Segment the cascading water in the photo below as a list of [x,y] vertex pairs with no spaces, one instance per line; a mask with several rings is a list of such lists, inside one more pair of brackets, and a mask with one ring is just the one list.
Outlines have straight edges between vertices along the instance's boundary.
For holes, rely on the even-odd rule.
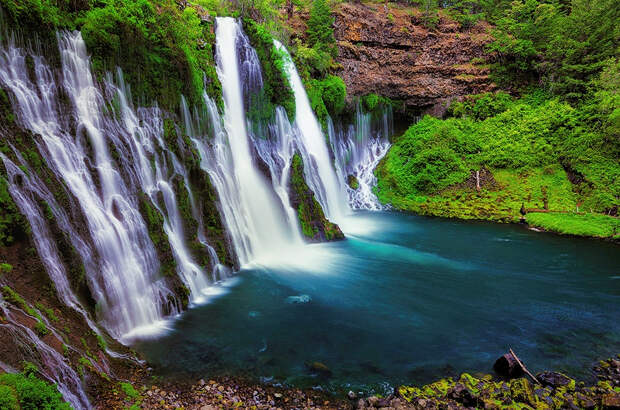
[[[162,318],[161,308],[166,302],[167,290],[158,278],[159,263],[144,222],[110,156],[106,138],[105,121],[101,114],[102,97],[94,84],[84,43],[79,32],[58,34],[64,90],[70,97],[76,128],[74,133],[67,132],[67,122],[62,119],[57,86],[52,72],[42,57],[34,56],[36,85],[29,80],[25,60],[25,51],[11,43],[0,59],[0,79],[15,95],[17,102],[16,113],[25,127],[41,137],[42,142],[41,153],[78,201],[87,222],[91,239],[98,258],[98,268],[87,278],[94,298],[98,302],[102,316],[102,322],[113,335],[119,337],[134,328],[152,323]],[[88,154],[92,150],[93,160]]]
[[[144,221],[138,209],[138,192],[144,192],[164,219],[163,228],[172,250],[179,276],[190,292],[190,302],[201,302],[210,283],[229,276],[229,270],[220,264],[215,250],[208,244],[199,207],[192,194],[186,169],[163,140],[162,112],[155,108],[133,110],[120,70],[116,84],[109,75],[105,88],[113,103],[107,106],[107,115],[102,112],[106,100],[93,81],[89,59],[79,32],[58,34],[62,66],[62,91],[70,97],[73,122],[61,114],[60,91],[53,73],[43,58],[31,53],[35,69],[35,82],[30,80],[26,66],[27,51],[16,46],[13,39],[0,54],[0,82],[15,94],[17,117],[24,127],[41,136],[37,144],[46,161],[78,201],[88,228],[89,237],[85,241],[80,237],[59,208],[52,206],[56,220],[82,258],[91,292],[96,301],[102,324],[117,338],[154,329],[152,325],[160,322],[165,314],[178,314],[180,305],[171,302],[175,297],[159,274],[160,265]],[[201,267],[193,258],[186,240],[173,181],[181,179],[180,188],[186,191],[197,224],[195,235],[208,256],[210,266]],[[45,189],[40,188],[36,195],[48,202],[54,198],[51,194],[43,197]],[[71,307],[80,306],[66,297],[62,300]],[[31,222],[36,222],[34,213],[29,214],[21,208]],[[72,122],[77,123],[76,130],[71,129]],[[16,195],[21,187],[14,185]],[[66,287],[59,283],[59,292]]]
[[[356,119],[354,124],[345,129],[343,128],[335,129],[334,125],[330,119],[328,126],[330,141],[334,153],[337,172],[346,189],[350,206],[354,209],[375,210],[380,210],[384,208],[372,191],[377,182],[374,171],[379,162],[386,154],[390,147],[388,136],[392,134],[392,117],[390,108],[384,108],[377,124],[373,124],[371,113],[363,113],[358,103],[356,110]],[[354,177],[358,185],[354,188],[348,185],[348,181],[350,177]]]
[[343,218],[350,213],[345,190],[339,181],[331,159],[325,137],[312,109],[303,84],[291,57],[285,47],[275,40],[276,47],[286,54],[284,68],[290,82],[295,98],[296,108],[295,125],[299,131],[297,146],[304,160],[306,181],[313,191],[326,214],[329,220],[339,224],[343,223]]
[[[252,50],[238,22],[232,18],[218,18],[216,32],[217,70],[223,88],[224,110],[222,128],[215,104],[206,96],[206,105],[212,122],[213,140],[208,142],[206,135],[200,136],[194,133],[193,139],[202,157],[202,166],[209,174],[218,192],[226,224],[232,238],[241,265],[258,260],[264,260],[279,256],[286,249],[303,243],[299,228],[287,215],[290,204],[282,202],[271,185],[260,172],[252,152],[252,141],[248,133],[242,93],[242,74],[248,65],[258,65],[256,53]],[[190,122],[186,113],[186,128],[192,128]]]
[[[178,273],[189,290],[193,302],[199,303],[204,301],[204,291],[214,282],[228,276],[228,271],[221,265],[214,249],[207,243],[203,224],[192,194],[186,168],[166,145],[163,139],[163,124],[161,111],[157,108],[140,108],[137,113],[132,109],[122,72],[118,69],[118,86],[108,79],[107,87],[118,99],[123,128],[128,132],[118,134],[126,137],[125,144],[130,147],[129,156],[125,158],[127,162],[126,168],[133,169],[138,181],[137,189],[147,194],[152,203],[165,219],[163,227],[174,255]],[[190,201],[193,217],[198,223],[196,234],[198,239],[210,257],[210,274],[208,275],[192,256],[185,239],[185,230],[178,204],[177,195],[173,188],[175,178],[181,178]],[[158,195],[161,195],[163,204],[158,201]]]
[[[4,300],[0,294],[0,313],[4,319],[0,326],[0,334],[9,336],[20,351],[28,360],[38,365],[39,371],[44,378],[57,384],[58,388],[64,399],[70,403],[74,409],[89,409],[91,405],[82,387],[81,378],[74,369],[67,364],[63,355],[42,341],[36,333],[22,323],[6,305]],[[0,368],[9,371],[15,370],[6,365]],[[20,315],[28,316],[26,312],[19,310]],[[63,340],[59,335],[53,334],[59,340]]]

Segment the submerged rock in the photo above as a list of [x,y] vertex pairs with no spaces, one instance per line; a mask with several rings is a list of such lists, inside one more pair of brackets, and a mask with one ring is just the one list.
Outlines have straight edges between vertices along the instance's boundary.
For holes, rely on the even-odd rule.
[[329,377],[332,375],[332,371],[330,370],[328,366],[321,362],[316,361],[314,362],[308,362],[305,364],[308,369],[313,372],[315,372],[324,377]]
[[301,294],[303,295],[291,296],[290,296],[286,298],[286,302],[290,304],[302,304],[309,303],[312,299],[309,295],[305,294]]

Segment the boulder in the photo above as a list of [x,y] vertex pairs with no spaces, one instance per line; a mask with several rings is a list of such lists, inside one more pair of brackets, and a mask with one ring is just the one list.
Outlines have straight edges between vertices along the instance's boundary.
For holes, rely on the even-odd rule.
[[507,353],[497,359],[493,367],[494,371],[499,375],[505,378],[510,379],[522,377],[524,374],[523,370],[516,360],[512,354]]
[[575,381],[563,374],[556,372],[546,371],[541,373],[537,374],[537,378],[543,386],[548,386],[554,388],[567,387],[572,390],[574,389],[575,385]]

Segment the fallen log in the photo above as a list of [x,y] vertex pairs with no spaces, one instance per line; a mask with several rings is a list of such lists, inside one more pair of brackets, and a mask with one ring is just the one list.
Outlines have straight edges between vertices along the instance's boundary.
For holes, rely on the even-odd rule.
[[509,350],[511,354],[522,369],[526,374],[532,378],[534,382],[540,385],[541,384],[539,380],[531,373],[529,371],[525,366],[519,359],[516,355],[511,348]]

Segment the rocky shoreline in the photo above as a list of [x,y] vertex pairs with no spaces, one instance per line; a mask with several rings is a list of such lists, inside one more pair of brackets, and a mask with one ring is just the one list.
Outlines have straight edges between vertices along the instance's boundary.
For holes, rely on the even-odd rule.
[[97,396],[96,408],[194,409],[205,410],[241,408],[246,409],[395,409],[501,409],[505,408],[530,409],[620,409],[620,355],[600,362],[592,369],[598,381],[594,384],[577,381],[561,373],[548,371],[537,374],[538,383],[523,377],[507,380],[488,374],[462,374],[458,379],[446,378],[420,387],[402,386],[395,389],[394,394],[384,397],[377,396],[359,397],[351,391],[346,397],[335,396],[318,390],[304,390],[288,387],[248,382],[233,378],[203,379],[193,382],[155,382],[144,373],[135,374],[137,378],[132,384],[126,383],[101,389]]

